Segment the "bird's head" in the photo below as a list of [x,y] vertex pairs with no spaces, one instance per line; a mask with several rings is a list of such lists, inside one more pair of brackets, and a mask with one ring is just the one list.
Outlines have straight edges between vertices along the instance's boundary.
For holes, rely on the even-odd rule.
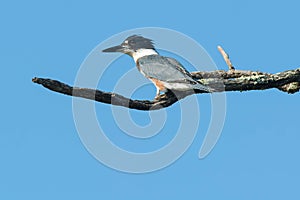
[[122,44],[112,47],[108,48],[103,50],[103,52],[119,52],[127,54],[131,56],[132,56],[139,50],[144,49],[148,49],[155,50],[152,40],[138,35],[134,35],[130,36],[123,41]]

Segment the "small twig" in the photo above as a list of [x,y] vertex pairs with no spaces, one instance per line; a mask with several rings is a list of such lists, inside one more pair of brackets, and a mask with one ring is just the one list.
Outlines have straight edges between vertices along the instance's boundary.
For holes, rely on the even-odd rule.
[[235,69],[231,62],[229,58],[229,56],[224,50],[221,46],[219,46],[217,47],[219,51],[223,57],[223,58],[231,71],[235,70]]

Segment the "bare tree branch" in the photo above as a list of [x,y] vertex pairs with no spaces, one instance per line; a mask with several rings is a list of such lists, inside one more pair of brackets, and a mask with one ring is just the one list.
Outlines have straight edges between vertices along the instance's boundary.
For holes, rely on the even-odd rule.
[[[219,70],[208,72],[193,72],[191,73],[194,79],[211,88],[211,92],[238,91],[261,90],[276,88],[284,92],[291,94],[298,92],[300,88],[300,68],[294,70],[290,70],[274,74],[265,73],[256,71],[248,71],[236,70],[231,62],[228,55],[221,46],[217,46],[219,51],[229,68],[229,71]],[[196,90],[182,92],[178,91],[167,91],[165,94],[161,95],[156,99],[152,101],[144,100],[133,100],[117,94],[93,89],[73,87],[59,81],[50,79],[38,78],[35,77],[31,80],[35,83],[42,85],[50,90],[67,95],[89,99],[104,103],[140,110],[155,110],[170,106],[179,100],[196,93],[207,93],[206,91]]]
[[[276,88],[280,90],[291,94],[299,91],[300,87],[300,68],[294,70],[290,70],[274,74],[250,71],[233,70],[225,71],[220,70],[209,72],[195,72],[191,73],[195,79],[197,79],[203,84],[213,89],[213,92],[234,91],[262,90]],[[86,88],[72,87],[56,80],[40,78],[33,78],[32,81],[45,87],[53,91],[71,96],[80,97],[93,100],[104,103],[126,107],[139,110],[155,110],[170,106],[171,105],[179,100],[195,93],[206,93],[203,91],[188,91],[184,92],[174,91],[173,92],[169,91],[165,94],[161,95],[159,99],[151,101],[145,100],[133,100],[125,97],[118,94],[91,89]]]

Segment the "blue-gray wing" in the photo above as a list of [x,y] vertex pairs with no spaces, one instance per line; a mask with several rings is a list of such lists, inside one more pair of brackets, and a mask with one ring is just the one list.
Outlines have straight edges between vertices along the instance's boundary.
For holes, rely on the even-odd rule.
[[161,56],[157,55],[149,55],[151,56],[146,56],[139,59],[137,64],[139,69],[145,76],[149,78],[153,78],[166,82],[196,82],[192,78],[188,71],[177,61],[175,59]]
[[148,55],[150,56],[141,57],[137,62],[137,66],[139,70],[142,74],[148,78],[152,79],[156,79],[164,83],[165,87],[169,89],[185,90],[188,89],[197,89],[206,91],[210,91],[210,88],[207,87],[194,80],[188,71],[176,60],[172,58],[165,57],[158,55]]

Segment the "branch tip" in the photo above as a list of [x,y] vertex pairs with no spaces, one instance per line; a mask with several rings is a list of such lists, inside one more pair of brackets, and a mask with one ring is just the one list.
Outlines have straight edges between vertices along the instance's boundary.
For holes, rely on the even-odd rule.
[[32,82],[37,83],[38,79],[39,78],[36,77],[32,78]]

